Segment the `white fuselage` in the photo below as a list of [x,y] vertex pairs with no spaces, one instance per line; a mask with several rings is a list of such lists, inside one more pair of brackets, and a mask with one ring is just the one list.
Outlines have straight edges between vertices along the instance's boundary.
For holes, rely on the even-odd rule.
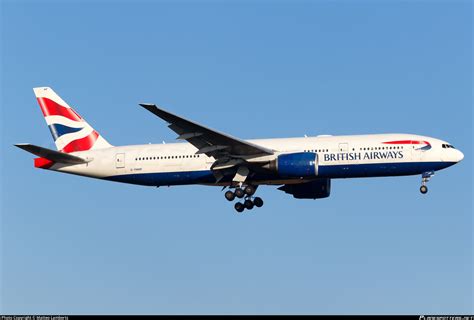
[[[405,134],[377,134],[373,135],[326,136],[295,138],[247,140],[252,143],[276,151],[275,155],[302,152],[312,152],[317,154],[317,178],[342,178],[411,175],[443,169],[461,160],[463,156],[461,152],[453,148],[444,148],[447,142],[424,136]],[[218,183],[210,168],[216,160],[203,154],[196,154],[197,149],[189,143],[175,143],[171,144],[157,144],[122,146],[71,153],[89,161],[84,164],[68,165],[56,163],[48,169],[79,175],[135,184],[155,186],[166,185],[201,184],[229,185],[233,179],[223,179]],[[281,177],[275,172],[252,177],[252,184],[268,184],[299,183],[312,178],[293,177],[295,178]]]

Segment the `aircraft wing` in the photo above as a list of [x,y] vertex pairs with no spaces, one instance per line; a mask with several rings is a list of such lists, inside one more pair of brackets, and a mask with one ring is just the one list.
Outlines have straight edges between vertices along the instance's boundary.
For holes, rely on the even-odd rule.
[[197,153],[213,157],[217,159],[226,157],[255,156],[269,155],[273,154],[273,150],[265,148],[226,134],[209,128],[171,113],[153,104],[139,104],[143,107],[157,116],[169,123],[169,128],[179,135],[177,139],[186,140],[198,149]]

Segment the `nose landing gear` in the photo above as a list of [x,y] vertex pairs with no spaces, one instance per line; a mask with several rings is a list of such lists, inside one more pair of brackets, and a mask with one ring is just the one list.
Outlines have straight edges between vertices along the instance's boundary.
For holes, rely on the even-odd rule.
[[264,202],[260,197],[251,197],[255,194],[257,187],[252,185],[248,185],[243,188],[240,187],[236,188],[234,192],[229,190],[225,193],[225,197],[228,201],[232,201],[236,198],[240,199],[245,197],[244,203],[240,202],[235,203],[234,207],[237,212],[240,213],[246,209],[251,211],[255,207],[259,208],[263,206]]
[[428,189],[426,185],[428,181],[429,181],[432,176],[434,176],[434,171],[429,171],[431,172],[424,172],[422,175],[422,184],[420,188],[420,192],[423,194],[426,194],[428,191]]
[[427,186],[423,185],[420,187],[420,191],[422,194],[426,194],[428,191],[428,190]]

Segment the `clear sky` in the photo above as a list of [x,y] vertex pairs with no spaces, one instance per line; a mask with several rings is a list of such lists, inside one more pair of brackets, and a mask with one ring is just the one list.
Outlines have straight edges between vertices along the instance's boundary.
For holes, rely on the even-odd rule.
[[[262,1],[204,2],[46,2],[2,1],[1,127],[1,313],[369,313],[473,313],[472,101],[472,2],[391,1],[277,2]],[[172,142],[176,135],[160,120],[138,106],[139,102],[152,102],[198,122],[242,138],[267,138],[324,134],[413,133],[445,139],[464,152],[464,162],[436,174],[430,182],[428,195],[419,194],[421,176],[333,181],[331,198],[320,200],[296,200],[273,187],[262,187],[258,191],[266,206],[238,216],[219,188],[192,186],[157,189],[102,181],[34,169],[31,155],[11,146],[15,143],[28,142],[51,148],[55,147],[31,89],[36,86],[51,86],[114,145]]]

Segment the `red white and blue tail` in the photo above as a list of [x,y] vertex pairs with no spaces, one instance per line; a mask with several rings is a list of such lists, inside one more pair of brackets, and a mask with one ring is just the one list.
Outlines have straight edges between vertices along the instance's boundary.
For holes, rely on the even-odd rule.
[[58,150],[67,153],[113,147],[95,130],[77,113],[49,87],[34,88],[35,94]]

